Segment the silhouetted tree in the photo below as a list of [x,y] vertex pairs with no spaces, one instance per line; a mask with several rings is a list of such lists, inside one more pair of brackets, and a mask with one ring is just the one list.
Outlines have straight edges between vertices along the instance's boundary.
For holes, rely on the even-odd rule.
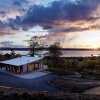
[[33,56],[34,56],[35,53],[37,49],[42,47],[43,48],[47,47],[46,46],[46,42],[41,38],[43,37],[34,36],[31,38],[32,39],[28,41],[30,48],[30,55]]
[[15,50],[11,49],[11,54],[10,52],[11,57],[15,57]]
[[35,48],[39,46],[39,40],[38,36],[34,36],[31,38],[32,39],[28,41],[30,48],[30,55],[33,56],[34,56],[35,52]]
[[56,66],[57,61],[59,56],[62,54],[61,50],[61,46],[59,42],[55,42],[54,44],[49,47],[50,58],[51,57],[52,58],[52,62],[53,66]]
[[11,54],[7,53],[5,55],[6,59],[7,59],[11,58]]

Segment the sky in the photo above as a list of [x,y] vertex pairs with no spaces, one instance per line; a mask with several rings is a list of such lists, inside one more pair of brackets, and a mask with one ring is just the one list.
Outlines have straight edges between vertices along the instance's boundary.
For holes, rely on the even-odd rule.
[[0,0],[0,47],[26,47],[29,45],[27,41],[31,39],[32,37],[37,35],[38,36],[42,38],[48,45],[52,44],[55,42],[60,42],[62,47],[65,48],[100,48],[100,0]]

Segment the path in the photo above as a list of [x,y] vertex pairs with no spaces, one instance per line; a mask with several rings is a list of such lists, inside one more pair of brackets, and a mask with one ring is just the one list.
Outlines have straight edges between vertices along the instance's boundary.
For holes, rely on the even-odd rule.
[[36,78],[30,79],[25,79],[14,76],[6,73],[0,72],[0,85],[2,86],[15,87],[20,88],[24,88],[37,91],[42,91],[57,92],[62,92],[63,90],[53,87],[52,86],[48,84],[48,81],[57,77],[57,75],[51,74],[44,75]]

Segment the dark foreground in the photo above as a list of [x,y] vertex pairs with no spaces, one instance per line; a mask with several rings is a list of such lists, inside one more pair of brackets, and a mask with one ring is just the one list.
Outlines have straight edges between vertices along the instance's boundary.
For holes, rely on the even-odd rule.
[[56,78],[50,81],[50,83],[56,87],[62,88],[63,89],[71,93],[82,93],[86,91],[87,90],[94,89],[92,88],[99,87],[100,85],[100,81],[93,80],[81,79],[72,79],[74,80],[70,79],[60,78]]
[[35,92],[25,89],[14,88],[10,88],[0,87],[0,100],[100,100],[100,95],[92,95],[86,94],[88,95],[84,94],[72,93],[71,94],[65,93],[57,93],[43,92]]

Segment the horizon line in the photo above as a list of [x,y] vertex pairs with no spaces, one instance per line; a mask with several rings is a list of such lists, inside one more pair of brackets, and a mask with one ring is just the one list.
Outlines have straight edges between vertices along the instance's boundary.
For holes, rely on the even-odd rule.
[[[0,47],[0,50],[25,50],[26,51],[32,49],[29,47],[21,47],[23,48],[19,47]],[[100,48],[59,48],[62,50],[91,50],[95,51],[100,50]],[[37,49],[44,50],[48,50],[48,48],[45,48],[41,47],[39,48],[34,48]]]

